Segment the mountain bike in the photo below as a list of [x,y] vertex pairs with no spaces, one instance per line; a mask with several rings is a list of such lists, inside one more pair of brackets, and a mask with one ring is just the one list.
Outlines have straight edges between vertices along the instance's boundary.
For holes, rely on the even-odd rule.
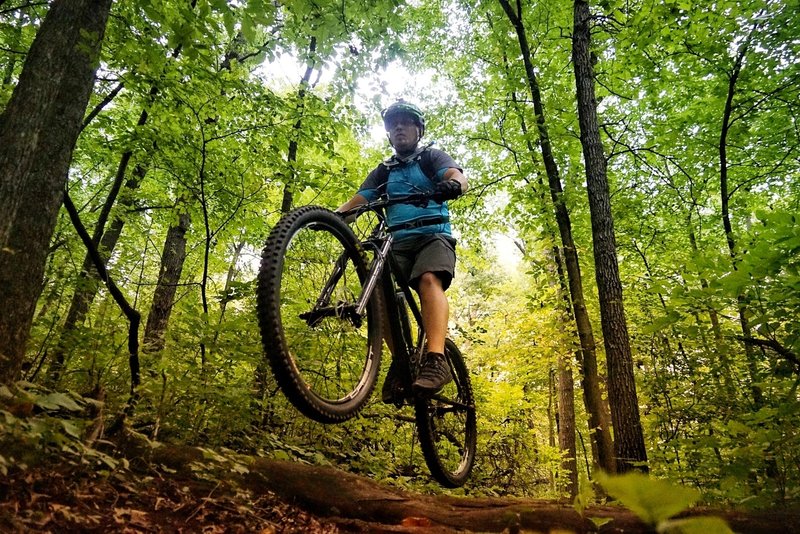
[[[477,433],[475,404],[468,371],[461,353],[451,338],[446,340],[445,353],[453,378],[439,393],[426,396],[414,394],[411,385],[417,375],[425,349],[426,339],[419,306],[407,282],[403,279],[391,250],[395,228],[386,223],[385,208],[396,203],[413,203],[421,205],[437,198],[435,192],[394,198],[383,197],[344,213],[337,214],[323,207],[307,206],[286,213],[272,230],[263,250],[257,288],[257,311],[263,347],[279,386],[286,397],[305,416],[322,423],[340,423],[356,416],[369,400],[379,376],[384,328],[390,333],[396,362],[404,387],[402,398],[396,406],[413,405],[418,436],[425,461],[435,479],[445,487],[459,487],[466,482],[474,463]],[[366,213],[374,214],[375,227],[360,240],[343,218],[358,217]],[[415,227],[443,222],[439,219],[416,221]]]

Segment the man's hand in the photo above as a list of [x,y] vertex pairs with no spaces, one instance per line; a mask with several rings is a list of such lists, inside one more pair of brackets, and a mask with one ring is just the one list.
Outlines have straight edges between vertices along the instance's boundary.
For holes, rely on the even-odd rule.
[[348,224],[352,224],[356,220],[357,216],[355,213],[351,215],[345,216],[343,214],[367,203],[367,199],[357,193],[349,200],[337,208],[334,212],[338,215]]
[[436,184],[435,191],[442,200],[450,200],[459,197],[462,193],[461,183],[455,180],[445,180]]
[[352,224],[356,220],[357,216],[355,213],[351,214],[348,215],[344,213],[337,210],[338,211],[334,211],[335,214],[341,218],[344,222],[348,224]]

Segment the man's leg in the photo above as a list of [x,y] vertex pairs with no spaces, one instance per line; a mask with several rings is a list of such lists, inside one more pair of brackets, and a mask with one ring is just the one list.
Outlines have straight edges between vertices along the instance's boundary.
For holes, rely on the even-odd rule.
[[448,303],[441,280],[437,275],[431,272],[425,272],[419,279],[418,291],[420,296],[422,318],[427,337],[427,351],[419,374],[413,385],[416,392],[423,394],[431,394],[441,389],[443,385],[451,381],[452,377],[448,364],[444,356],[444,350],[449,312]]
[[423,325],[427,335],[428,351],[443,354],[449,316],[449,310],[448,301],[440,278],[432,272],[426,272],[419,279],[418,291],[420,298]]

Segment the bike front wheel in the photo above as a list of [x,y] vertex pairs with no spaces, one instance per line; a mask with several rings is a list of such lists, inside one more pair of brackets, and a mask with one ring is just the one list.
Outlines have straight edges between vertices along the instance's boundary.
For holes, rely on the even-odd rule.
[[367,277],[364,252],[350,228],[334,213],[324,208],[310,206],[297,209],[283,216],[271,232],[263,251],[257,290],[257,308],[263,348],[281,390],[297,409],[310,418],[323,423],[338,423],[355,416],[367,401],[376,383],[381,354],[380,317],[377,291],[369,300],[364,314],[356,314],[356,305]]
[[453,378],[439,393],[429,397],[417,397],[415,401],[415,411],[420,442],[425,460],[434,478],[445,487],[454,488],[462,486],[470,475],[474,462],[477,444],[477,428],[475,404],[469,374],[461,352],[451,340],[447,339],[445,345],[445,353]]

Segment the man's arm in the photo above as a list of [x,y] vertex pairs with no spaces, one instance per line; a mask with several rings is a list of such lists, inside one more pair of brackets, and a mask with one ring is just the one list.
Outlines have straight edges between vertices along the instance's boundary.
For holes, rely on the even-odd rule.
[[[352,209],[365,204],[368,202],[365,197],[357,193],[349,200],[336,209],[335,212],[339,213],[348,211]],[[356,215],[351,215],[344,219],[347,224],[353,223],[356,219]]]
[[444,173],[442,177],[442,181],[453,180],[459,182],[461,186],[461,194],[465,193],[468,189],[468,184],[467,180],[465,176],[459,169],[453,167],[449,167]]
[[365,197],[357,193],[349,200],[343,204],[334,211],[338,212],[344,212],[365,204],[368,202]]
[[453,181],[458,182],[461,187],[461,194],[465,193],[468,188],[468,183],[466,178],[460,168],[449,154],[440,150],[431,148],[429,152],[432,162],[432,168],[438,170],[437,174],[443,169],[445,169],[441,177],[441,182]]

